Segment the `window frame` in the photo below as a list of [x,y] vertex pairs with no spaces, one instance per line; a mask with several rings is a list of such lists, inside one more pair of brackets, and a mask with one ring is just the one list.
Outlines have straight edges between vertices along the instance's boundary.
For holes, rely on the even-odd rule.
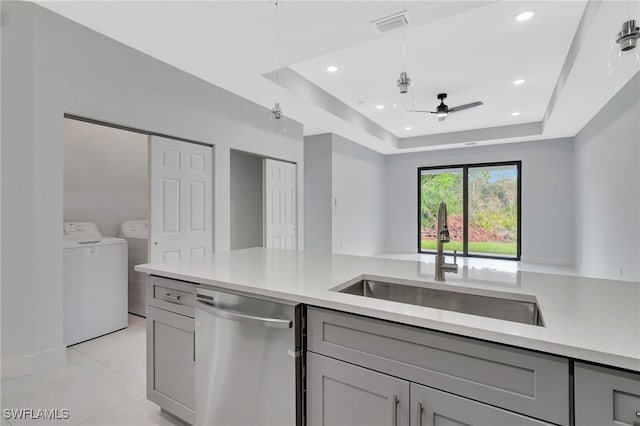
[[[418,167],[417,174],[417,197],[418,201],[417,218],[417,245],[418,253],[423,254],[436,254],[435,250],[423,250],[421,246],[421,219],[420,215],[422,204],[421,177],[424,170],[455,169],[462,169],[463,182],[463,252],[457,255],[464,257],[521,261],[522,233],[522,184],[522,160],[515,160],[513,161],[491,162],[428,166]],[[515,166],[517,171],[517,252],[515,257],[511,256],[472,254],[468,253],[468,216],[469,208],[468,185],[468,175],[469,169],[488,167],[494,166]]]

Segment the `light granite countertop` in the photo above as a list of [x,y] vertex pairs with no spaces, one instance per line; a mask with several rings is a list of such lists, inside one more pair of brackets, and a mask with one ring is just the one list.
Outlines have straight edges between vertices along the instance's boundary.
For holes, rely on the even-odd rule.
[[[140,272],[299,303],[323,307],[544,352],[640,372],[640,283],[521,271],[507,272],[488,268],[465,266],[456,274],[447,274],[447,283],[434,282],[434,264],[414,261],[257,248],[215,254],[204,258],[173,262],[139,265],[134,268]],[[536,299],[545,323],[543,327],[443,310],[340,293],[330,290],[363,277],[390,278],[396,281],[410,281],[424,286],[485,295],[497,295],[528,300]]]

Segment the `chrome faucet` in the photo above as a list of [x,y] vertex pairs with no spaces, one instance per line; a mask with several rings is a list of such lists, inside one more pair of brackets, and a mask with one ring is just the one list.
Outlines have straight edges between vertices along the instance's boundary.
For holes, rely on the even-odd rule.
[[445,281],[445,272],[458,273],[457,256],[457,251],[454,249],[454,263],[446,263],[443,251],[444,243],[450,242],[450,234],[448,229],[447,216],[447,208],[445,203],[441,202],[438,209],[437,232],[437,250],[435,268],[435,281]]

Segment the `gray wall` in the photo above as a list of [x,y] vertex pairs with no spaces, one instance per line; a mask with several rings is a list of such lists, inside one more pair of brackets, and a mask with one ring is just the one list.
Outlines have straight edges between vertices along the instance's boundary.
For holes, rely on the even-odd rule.
[[575,199],[576,266],[581,274],[597,277],[640,281],[640,72],[575,136],[575,180],[576,184]]
[[231,250],[253,247],[263,247],[263,160],[259,157],[232,150],[230,156],[230,200]]
[[417,252],[417,168],[424,166],[430,166],[522,160],[522,260],[526,262],[572,266],[574,262],[573,235],[573,148],[571,139],[552,140],[518,143],[387,156],[387,250],[391,252]]
[[323,134],[304,137],[304,149],[305,169],[304,173],[305,195],[305,251],[312,251],[328,253],[332,251],[332,142],[332,134]]
[[333,219],[332,246],[335,253],[362,255],[369,255],[382,252],[384,248],[386,195],[385,190],[385,156],[337,135],[333,135],[332,176],[333,208]]
[[119,236],[121,221],[133,219],[148,219],[149,215],[148,148],[148,136],[141,134],[74,120],[64,119],[64,221],[87,221],[96,223],[101,233],[106,236]]
[[305,172],[306,250],[358,255],[369,255],[382,252],[384,247],[385,205],[385,161],[383,155],[335,134],[324,134],[305,137]]
[[[230,249],[230,148],[298,163],[298,200],[304,200],[302,125],[288,119],[286,134],[271,129],[270,111],[59,16],[32,3],[22,2],[2,2],[2,156],[1,172],[2,220],[2,376],[24,374],[50,363],[63,362],[65,354],[62,338],[63,313],[62,286],[62,250],[64,137],[63,114],[67,113],[214,145],[214,247],[217,252]],[[304,247],[304,207],[298,207],[299,247]]]

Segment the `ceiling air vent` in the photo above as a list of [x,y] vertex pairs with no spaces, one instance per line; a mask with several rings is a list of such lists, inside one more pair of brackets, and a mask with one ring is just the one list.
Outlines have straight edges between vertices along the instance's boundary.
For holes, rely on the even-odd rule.
[[394,14],[381,18],[375,20],[371,22],[371,23],[378,33],[382,34],[402,28],[409,24],[409,20],[407,12],[404,10]]

